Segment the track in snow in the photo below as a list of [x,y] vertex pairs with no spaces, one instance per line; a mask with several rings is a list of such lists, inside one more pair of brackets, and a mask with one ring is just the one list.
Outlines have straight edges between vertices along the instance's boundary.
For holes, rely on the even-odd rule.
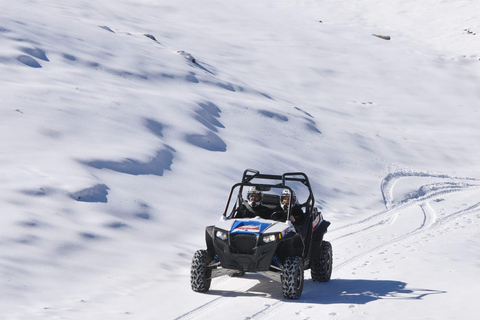
[[[334,268],[335,272],[367,256],[397,244],[406,239],[428,232],[432,232],[450,222],[480,209],[480,203],[464,204],[464,208],[459,210],[453,210],[457,205],[450,204],[458,198],[463,198],[469,202],[473,199],[477,199],[480,192],[480,181],[470,178],[451,177],[446,175],[430,174],[423,172],[409,172],[401,171],[388,175],[382,182],[382,192],[387,209],[358,222],[342,226],[329,232],[333,244],[350,243],[355,248],[349,258],[338,262]],[[404,182],[403,192],[398,193],[404,198],[394,197],[394,187],[401,182]],[[432,202],[437,207],[441,208],[438,213],[432,206]],[[416,185],[419,189],[411,187]]]

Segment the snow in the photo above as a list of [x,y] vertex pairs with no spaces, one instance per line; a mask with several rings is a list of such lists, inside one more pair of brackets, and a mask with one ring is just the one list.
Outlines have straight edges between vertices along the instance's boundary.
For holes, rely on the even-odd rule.
[[[2,319],[358,319],[475,319],[477,294],[480,289],[480,188],[479,147],[480,13],[480,1],[346,0],[251,1],[131,0],[110,1],[3,0],[0,16],[0,305]],[[253,168],[265,173],[306,172],[311,180],[319,209],[332,224],[325,238],[333,243],[334,269],[330,283],[313,283],[307,270],[303,296],[296,302],[283,299],[280,285],[257,274],[214,279],[209,294],[193,293],[189,283],[190,262],[195,250],[204,248],[204,228],[220,220],[231,185],[239,181],[245,168]],[[372,34],[391,37],[387,41]]]

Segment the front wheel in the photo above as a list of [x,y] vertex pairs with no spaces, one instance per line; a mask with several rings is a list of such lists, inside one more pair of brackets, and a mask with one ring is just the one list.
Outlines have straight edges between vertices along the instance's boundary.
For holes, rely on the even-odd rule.
[[331,244],[327,240],[322,242],[321,252],[320,256],[313,259],[311,266],[311,277],[314,282],[328,282],[331,277],[333,261],[333,252]]
[[304,272],[303,259],[297,256],[295,257],[288,257],[285,261],[283,265],[283,271],[281,276],[283,293],[285,298],[290,299],[298,299],[301,295],[303,291],[304,281]]
[[192,259],[191,268],[191,287],[193,291],[198,292],[204,293],[208,291],[210,287],[211,281],[211,270],[209,270],[207,266],[209,262],[208,259],[208,254],[207,250],[197,250],[194,255]]

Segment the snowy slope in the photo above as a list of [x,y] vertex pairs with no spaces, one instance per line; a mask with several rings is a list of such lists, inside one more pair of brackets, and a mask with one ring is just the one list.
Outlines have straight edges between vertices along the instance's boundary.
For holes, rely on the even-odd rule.
[[[480,288],[479,224],[480,220],[479,119],[480,33],[478,1],[352,1],[260,1],[132,1],[0,1],[0,175],[0,318],[11,319],[312,319],[406,319],[474,319],[476,293]],[[334,249],[334,269],[331,283],[313,284],[307,271],[305,289],[300,301],[284,301],[279,285],[252,273],[242,278],[216,278],[208,295],[190,291],[189,266],[194,251],[204,247],[204,226],[214,224],[223,210],[230,186],[238,181],[246,167],[272,173],[303,170],[311,178],[318,205],[332,225],[327,236]],[[390,36],[386,41],[371,34]]]

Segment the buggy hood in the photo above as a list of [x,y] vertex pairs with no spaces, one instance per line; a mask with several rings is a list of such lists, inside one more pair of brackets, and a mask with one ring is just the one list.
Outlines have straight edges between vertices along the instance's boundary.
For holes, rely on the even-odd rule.
[[267,233],[282,233],[283,236],[294,229],[294,228],[290,221],[284,222],[263,219],[256,217],[257,218],[245,219],[222,219],[215,227],[229,232],[233,234],[236,233],[254,234],[257,235]]

